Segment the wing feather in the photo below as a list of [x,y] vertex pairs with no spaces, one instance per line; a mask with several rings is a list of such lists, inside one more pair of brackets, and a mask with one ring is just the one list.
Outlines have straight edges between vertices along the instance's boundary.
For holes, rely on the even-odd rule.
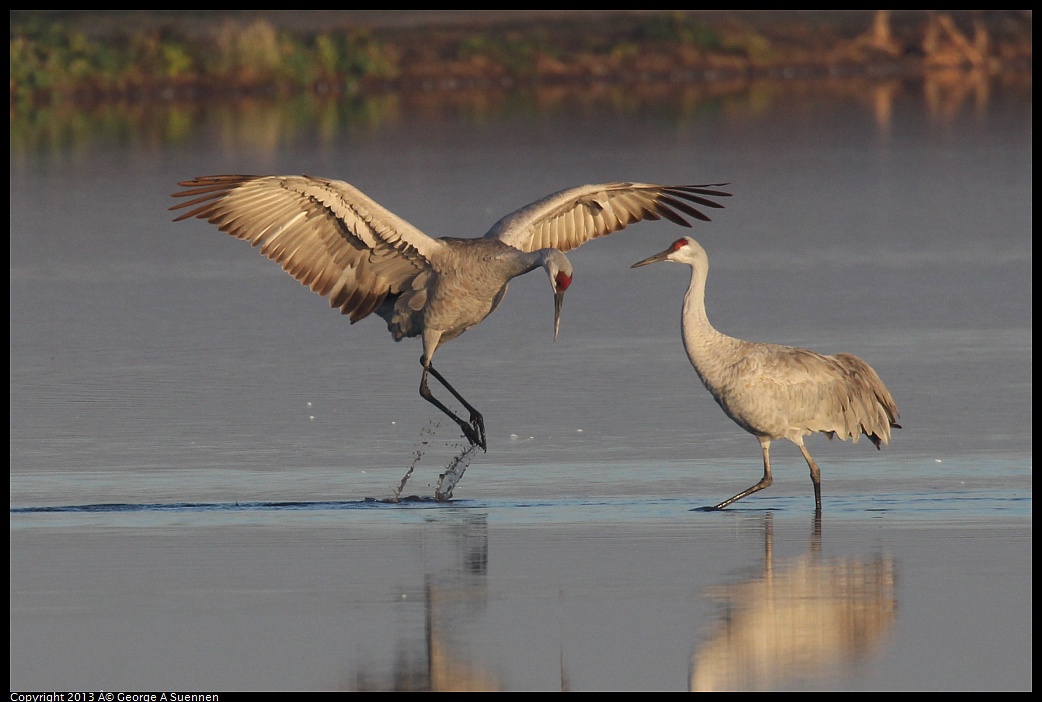
[[569,188],[540,199],[500,219],[485,235],[525,251],[554,247],[566,252],[594,239],[620,230],[636,222],[663,218],[682,226],[691,226],[686,217],[709,222],[709,217],[694,205],[706,208],[722,208],[722,204],[710,198],[729,197],[730,193],[718,190],[723,184],[669,186],[637,183],[607,183]]
[[418,272],[425,270],[444,245],[389,211],[346,182],[308,176],[215,175],[196,178],[178,184],[186,189],[172,195],[186,200],[169,209],[184,210],[174,221],[194,218],[205,219],[227,233],[260,248],[261,253],[280,264],[286,272],[320,295],[328,297],[330,304],[357,322],[377,309],[387,295],[399,293]]

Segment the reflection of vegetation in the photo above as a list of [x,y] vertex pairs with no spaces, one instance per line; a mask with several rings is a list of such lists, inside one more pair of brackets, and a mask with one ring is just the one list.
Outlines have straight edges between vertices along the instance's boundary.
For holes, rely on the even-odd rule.
[[221,135],[221,142],[228,149],[252,148],[265,152],[308,138],[326,145],[349,130],[371,130],[398,120],[402,110],[395,95],[386,95],[368,99],[327,96],[301,95],[282,100],[245,97],[214,102],[146,103],[115,103],[82,109],[65,106],[46,107],[31,111],[10,124],[10,148],[12,159],[85,148],[98,149],[115,145],[133,145],[159,147],[190,143],[204,130],[214,130]]
[[[415,114],[479,121],[498,115],[654,111],[678,122],[706,112],[746,117],[762,114],[785,103],[794,95],[821,94],[831,100],[865,103],[884,127],[894,100],[922,93],[934,114],[950,120],[970,100],[982,111],[990,95],[1031,99],[1030,20],[1013,11],[990,11],[979,16],[906,12],[901,22],[891,21],[892,11],[838,13],[850,24],[754,22],[762,13],[672,11],[622,18],[595,11],[589,19],[487,26],[445,26],[392,30],[354,26],[278,27],[275,20],[309,14],[241,11],[11,11],[11,152],[15,155],[134,140],[155,145],[190,141],[201,127],[216,127],[229,143],[267,148],[306,137],[327,143],[346,130],[372,129]],[[1004,66],[1020,66],[1026,56],[1027,70],[998,70]]]
[[223,149],[274,152],[277,148],[310,141],[327,147],[351,132],[372,133],[406,119],[428,117],[477,124],[492,119],[514,118],[543,119],[558,115],[641,114],[681,126],[711,114],[727,120],[758,120],[815,96],[832,110],[854,105],[871,115],[883,133],[887,130],[895,104],[912,99],[940,122],[950,122],[968,109],[981,116],[987,112],[989,102],[1031,102],[1031,81],[1003,81],[975,72],[937,72],[923,80],[849,78],[807,81],[756,80],[684,84],[549,86],[518,89],[464,89],[448,91],[387,92],[368,97],[359,95],[301,94],[287,97],[243,96],[231,100],[108,103],[85,108],[59,104],[32,110],[10,121],[10,148],[12,160],[37,155],[128,144],[155,148],[195,142],[202,133],[218,134]]

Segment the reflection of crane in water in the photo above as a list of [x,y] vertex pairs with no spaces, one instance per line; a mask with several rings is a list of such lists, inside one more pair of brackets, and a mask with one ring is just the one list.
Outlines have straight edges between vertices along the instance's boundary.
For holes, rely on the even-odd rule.
[[[175,221],[195,217],[205,219],[237,238],[249,241],[310,289],[325,297],[354,323],[374,313],[383,318],[395,340],[420,336],[423,345],[420,395],[457,423],[471,444],[487,448],[483,416],[431,365],[436,349],[485,319],[501,302],[512,279],[541,267],[548,273],[555,300],[554,335],[556,339],[564,293],[572,282],[573,267],[563,253],[640,221],[664,218],[689,228],[685,216],[708,221],[708,217],[693,205],[715,208],[723,206],[708,198],[728,196],[714,185],[669,186],[637,183],[612,183],[578,186],[545,197],[502,218],[481,238],[431,238],[346,182],[308,176],[262,176],[222,175],[202,177],[180,183],[186,189],[173,196],[190,198],[170,209],[188,208]],[[469,411],[466,421],[433,396],[427,384],[430,374]]]
[[[430,538],[431,550],[425,549],[425,562],[430,558],[424,578],[422,647],[417,638],[409,637],[400,644],[395,654],[393,671],[386,677],[367,671],[357,671],[352,690],[361,691],[493,691],[501,689],[502,683],[483,663],[479,652],[475,652],[462,637],[468,621],[484,610],[487,601],[488,536],[487,515],[471,515],[450,524],[451,534],[442,534],[438,523],[429,522],[424,525],[424,535],[437,531],[437,538]],[[444,548],[451,543],[451,554]]]
[[764,514],[764,576],[714,589],[709,595],[725,603],[727,609],[716,629],[692,656],[690,687],[692,691],[777,689],[787,682],[822,678],[837,673],[842,665],[856,663],[877,649],[894,624],[896,609],[894,564],[890,556],[821,558],[821,516],[814,516],[814,533],[809,551],[801,556],[775,564],[773,556],[773,513]]
[[817,432],[857,442],[863,433],[878,447],[889,442],[891,428],[898,428],[896,403],[874,370],[862,360],[850,354],[822,355],[809,350],[773,344],[743,341],[718,332],[708,320],[705,305],[706,278],[709,266],[707,253],[695,240],[685,236],[663,251],[634,264],[633,268],[661,261],[684,263],[691,267],[691,279],[683,304],[682,331],[684,344],[690,360],[701,380],[727,415],[740,426],[757,437],[762,447],[764,474],[760,482],[713,507],[719,510],[744,497],[772,484],[769,448],[772,440],[786,438],[798,446],[810,469],[817,511],[821,510],[820,471],[804,444],[803,436]]
[[[415,617],[410,617],[415,627],[396,644],[390,672],[382,672],[379,664],[356,669],[353,679],[344,681],[344,689],[356,691],[499,691],[508,686],[497,670],[503,666],[490,657],[491,649],[479,642],[473,627],[488,621],[489,587],[488,583],[489,547],[487,514],[467,512],[444,521],[437,518],[426,520],[423,531],[423,606],[422,629]],[[563,651],[560,655],[560,691],[569,691]],[[495,630],[498,635],[509,637],[515,635],[511,629],[497,626]],[[406,605],[413,613],[415,605],[411,600]],[[440,528],[447,524],[450,530],[447,534]],[[547,642],[541,641],[540,645],[544,650]]]

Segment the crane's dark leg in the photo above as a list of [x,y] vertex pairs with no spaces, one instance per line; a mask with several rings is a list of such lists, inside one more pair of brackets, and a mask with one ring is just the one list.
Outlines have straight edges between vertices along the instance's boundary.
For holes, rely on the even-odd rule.
[[[458,424],[469,441],[487,451],[487,442],[482,415],[459,394],[431,364],[424,364],[419,391],[423,398],[438,408]],[[470,424],[467,423],[450,410],[431,393],[427,380],[428,372],[436,378],[470,413]]]
[[771,473],[769,454],[770,440],[761,439],[764,467],[764,474],[762,479],[756,484],[751,487],[716,505],[713,509],[718,510],[723,509],[734,502],[763,489],[771,485],[773,481]]
[[798,444],[801,451],[810,469],[810,473],[814,488],[816,505],[816,509],[819,513],[821,510],[820,479],[820,470],[804,445]]
[[430,372],[470,413],[470,423],[480,440],[474,443],[478,443],[483,449],[487,451],[487,442],[482,414],[475,408],[459,393],[454,388],[432,365],[428,366]]

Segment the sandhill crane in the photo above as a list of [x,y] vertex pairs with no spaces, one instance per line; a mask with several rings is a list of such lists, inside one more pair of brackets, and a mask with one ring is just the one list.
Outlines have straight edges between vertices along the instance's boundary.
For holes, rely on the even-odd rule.
[[857,442],[863,432],[878,448],[889,443],[892,428],[897,428],[898,407],[875,371],[862,360],[850,354],[822,355],[809,350],[773,344],[743,341],[718,332],[708,320],[705,307],[705,285],[709,267],[707,253],[694,239],[683,237],[661,252],[634,264],[632,268],[666,260],[691,266],[691,278],[682,308],[682,335],[688,357],[700,379],[726,414],[741,427],[758,438],[763,452],[764,476],[758,483],[711,508],[717,511],[772,484],[769,449],[772,440],[786,438],[798,446],[810,469],[817,511],[821,510],[820,471],[804,444],[803,436],[818,432]]
[[[555,301],[554,339],[558,333],[563,296],[572,281],[573,269],[564,252],[642,220],[666,219],[690,228],[684,215],[707,222],[709,217],[689,203],[717,209],[723,205],[708,198],[728,196],[720,184],[670,186],[635,183],[613,183],[579,186],[551,194],[502,218],[481,238],[431,238],[346,182],[302,175],[213,175],[178,183],[185,189],[172,195],[190,199],[169,209],[189,209],[173,221],[195,217],[208,220],[224,232],[248,241],[312,291],[325,297],[354,323],[374,312],[385,320],[393,338],[422,337],[420,395],[455,421],[471,444],[488,450],[483,417],[431,364],[437,348],[486,318],[501,303],[511,279],[540,267],[548,273]],[[437,379],[471,414],[467,422],[430,393],[427,374]]]

